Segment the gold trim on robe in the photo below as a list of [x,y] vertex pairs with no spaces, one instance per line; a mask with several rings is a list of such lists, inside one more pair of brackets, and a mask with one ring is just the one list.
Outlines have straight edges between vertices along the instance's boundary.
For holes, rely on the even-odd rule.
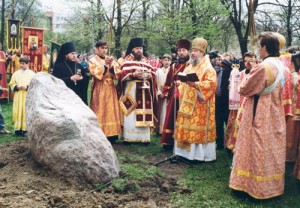
[[109,69],[105,73],[105,66],[104,68],[105,61],[95,54],[89,61],[89,69],[93,77],[91,88],[91,99],[90,106],[92,110],[96,115],[100,126],[102,130],[107,137],[114,136],[121,134],[121,123],[119,102],[117,97],[117,93],[116,88],[114,84],[115,75],[112,74]]
[[215,119],[215,100],[214,96],[217,84],[216,72],[215,71],[210,63],[208,56],[205,56],[200,62],[197,66],[189,65],[184,71],[185,74],[196,73],[200,81],[196,83],[196,87],[191,87],[185,83],[181,83],[179,87],[179,100],[180,106],[175,126],[175,131],[174,136],[177,141],[177,147],[186,149],[188,152],[191,146],[187,144],[204,144],[214,142],[216,138]]
[[[271,91],[266,94],[260,95],[255,108],[255,100],[254,96],[264,91],[265,88],[272,85],[281,68],[279,68],[277,62],[278,58],[272,57],[268,57],[261,63],[254,67],[241,83],[240,88],[240,92],[242,96],[246,97],[243,102],[243,110],[236,141],[234,157],[233,162],[233,166],[230,177],[229,187],[236,190],[241,190],[258,199],[268,199],[282,194],[284,190],[284,180],[286,152],[286,133],[285,116],[281,96],[281,90],[279,84]],[[236,119],[239,121],[239,117]]]
[[[123,141],[132,142],[150,142],[150,127],[153,126],[154,121],[153,104],[154,98],[155,100],[156,86],[155,73],[152,68],[147,62],[147,58],[142,57],[141,61],[135,61],[133,55],[127,55],[125,60],[121,67],[121,71],[119,79],[119,86],[121,90],[122,95],[130,94],[136,104],[135,109],[131,111],[128,115],[124,116],[123,134],[122,137]],[[133,74],[137,69],[143,71],[149,75],[145,80],[134,77]],[[148,85],[150,87],[147,89],[143,88],[144,84]]]

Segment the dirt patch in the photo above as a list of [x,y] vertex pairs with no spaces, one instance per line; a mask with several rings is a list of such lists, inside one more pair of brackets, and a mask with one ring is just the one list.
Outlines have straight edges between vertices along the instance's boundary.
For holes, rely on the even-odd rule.
[[[69,178],[65,178],[38,164],[32,159],[29,147],[29,141],[26,140],[18,142],[0,145],[0,207],[58,207],[62,208],[69,207],[88,207],[115,208],[128,207],[132,208],[136,207],[140,208],[147,207],[171,207],[170,196],[172,192],[181,192],[180,187],[176,181],[183,175],[183,171],[186,166],[185,164],[170,164],[168,161],[158,166],[165,172],[165,177],[157,177],[140,182],[136,181],[130,181],[122,192],[118,191],[111,184],[100,191],[95,189],[92,185],[86,184],[81,184]],[[145,157],[151,165],[167,157],[168,152],[164,155],[161,155]],[[129,151],[121,144],[114,144],[115,151]]]

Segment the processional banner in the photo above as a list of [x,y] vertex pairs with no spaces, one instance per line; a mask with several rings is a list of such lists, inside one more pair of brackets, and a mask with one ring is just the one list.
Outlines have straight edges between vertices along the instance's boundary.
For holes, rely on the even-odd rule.
[[50,56],[51,54],[50,61],[50,69],[52,72],[53,67],[57,57],[58,53],[60,49],[61,45],[55,42],[51,41],[51,48],[50,53],[51,51]]
[[6,28],[7,34],[7,47],[9,52],[14,52],[18,49],[20,49],[20,20],[8,19],[7,20],[7,30]]
[[22,30],[22,38],[23,36],[22,43],[22,55],[30,57],[30,61],[29,68],[33,70],[34,72],[38,72],[42,71],[43,48],[44,42],[44,31],[43,29],[27,27],[23,27]]

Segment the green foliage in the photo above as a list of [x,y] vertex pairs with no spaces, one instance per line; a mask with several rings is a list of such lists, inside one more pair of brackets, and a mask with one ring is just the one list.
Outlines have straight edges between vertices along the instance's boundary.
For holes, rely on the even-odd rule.
[[131,183],[129,187],[128,185],[129,190],[132,191],[136,191],[140,189],[140,185],[137,183]]
[[[5,11],[9,19],[10,18],[22,20],[23,27],[24,26],[32,26],[33,22],[35,27],[40,27],[44,15],[42,11],[41,10],[41,3],[38,1],[23,1],[17,0],[13,1],[9,0],[11,1],[6,1],[6,5],[7,7],[6,11]],[[12,3],[14,2],[15,4]]]
[[122,178],[120,179],[115,179],[112,181],[112,185],[115,191],[118,192],[122,192],[124,191],[128,181],[127,179],[122,179]]
[[[4,38],[3,43],[3,49],[7,49],[6,32],[6,19],[13,19],[20,20],[22,26],[27,26],[25,27],[33,26],[39,28],[44,28],[43,26],[46,19],[45,15],[44,14],[41,9],[41,5],[39,1],[33,0],[28,1],[20,0],[5,0],[0,3],[1,7],[0,8],[2,8],[2,3],[5,3],[5,8],[3,12],[1,9],[1,16],[3,13],[4,21],[4,29],[5,30],[1,31],[1,36],[3,33]],[[0,20],[2,26],[2,21],[0,18]]]
[[96,41],[103,38],[108,30],[109,26],[106,23],[103,18],[104,16],[104,12],[103,8],[99,2],[89,1],[92,5],[85,8],[79,7],[74,6],[74,10],[76,14],[71,20],[67,22],[66,29],[67,33],[57,33],[57,42],[62,43],[71,41],[75,42],[78,52],[87,53],[91,51],[95,46]]
[[[20,1],[16,0],[16,5],[12,4],[12,0],[5,1],[5,16],[9,18],[20,19],[24,19],[23,26],[32,26],[32,19],[35,27],[45,28],[45,43],[49,44],[51,39],[59,44],[70,41],[75,41],[79,53],[86,53],[91,52],[94,47],[97,40],[104,39],[108,41],[112,48],[111,52],[117,54],[120,50],[126,50],[128,44],[130,39],[137,36],[145,38],[148,42],[147,46],[148,54],[153,53],[160,55],[166,53],[170,53],[170,48],[175,47],[178,39],[185,38],[191,40],[196,37],[203,37],[207,39],[209,44],[209,50],[214,49],[224,52],[229,50],[235,53],[240,53],[239,44],[244,46],[247,42],[238,40],[237,34],[229,17],[230,12],[236,21],[235,25],[243,37],[246,36],[245,32],[247,28],[248,18],[248,9],[246,5],[250,1],[224,0],[151,0],[145,0],[141,1],[135,0],[120,1],[121,12],[120,23],[118,25],[117,14],[117,1],[75,0],[72,2],[86,2],[90,6],[85,7],[74,5],[72,9],[75,11],[74,17],[71,17],[63,33],[52,33],[49,18],[47,18],[46,13],[42,10],[40,1]],[[299,21],[296,14],[299,9],[299,0],[291,0],[291,6],[285,5],[288,3],[278,2],[269,6],[265,1],[257,10],[255,15],[256,19],[257,31],[280,29],[279,32],[285,34],[287,39],[287,44],[296,44],[299,42],[297,36]],[[113,15],[113,23],[112,42],[110,39],[110,29],[109,18]],[[119,42],[121,46],[114,46]],[[147,5],[143,8],[142,4]]]
[[149,166],[141,164],[122,164],[121,167],[122,171],[126,174],[128,178],[138,180],[142,180],[146,178],[152,178],[158,175],[161,175],[160,171],[157,167],[153,166]]
[[176,46],[177,40],[184,38],[191,40],[197,37],[203,37],[208,40],[209,44],[216,45],[220,45],[222,42],[221,36],[225,33],[222,27],[221,20],[227,19],[228,12],[220,2],[219,0],[189,0],[182,4],[174,3],[174,6],[169,0],[159,0],[157,7],[159,8],[152,21],[147,23],[147,30],[142,33],[142,34],[149,39],[149,51],[160,55],[164,53],[170,53],[170,48]]
[[132,144],[128,145],[128,147],[131,151],[136,153],[137,154],[141,154],[141,153],[146,156],[149,155],[153,155],[161,153],[165,152],[164,151],[160,145],[160,138],[156,137],[155,135],[151,135],[151,143],[149,144]]
[[145,148],[140,146],[135,146],[134,150],[137,150],[142,151],[139,153],[137,153],[133,151],[131,151],[131,147],[130,146],[129,151],[131,153],[117,152],[117,156],[121,164],[121,168],[122,172],[127,176],[125,177],[135,180],[142,180],[146,178],[152,178],[158,176],[164,176],[163,172],[159,171],[161,170],[155,166],[153,166],[149,165],[149,163],[145,158],[146,154],[145,156],[141,156],[142,152],[143,151],[140,150]]
[[[121,177],[112,180],[111,184],[115,191],[118,192],[136,191],[136,190],[140,189],[139,183],[140,183],[145,179],[153,178],[159,176],[161,177],[164,176],[160,169],[154,166],[149,166],[148,162],[143,158],[145,157],[141,157],[135,154],[130,154],[121,152],[117,152],[117,155],[119,160],[121,164]],[[106,186],[102,184],[96,184],[96,189],[98,190],[102,190],[107,187]]]
[[[139,189],[140,187],[138,184],[142,182],[143,180],[148,179],[154,178],[158,176],[160,177],[164,177],[165,176],[163,172],[157,167],[155,166],[149,165],[149,162],[143,157],[145,156],[141,156],[141,153],[134,153],[135,150],[140,150],[140,152],[142,148],[144,151],[144,146],[135,146],[134,150],[133,151],[129,151],[130,153],[121,152],[117,152],[117,156],[120,163],[122,172],[121,174],[124,178],[113,179],[112,181],[112,185],[117,192],[131,191],[135,191]],[[131,150],[132,146],[128,145],[130,146],[127,146],[129,150]]]
[[121,152],[117,152],[118,159],[123,163],[129,163],[129,164],[133,163],[137,163],[146,164],[147,162],[144,157],[145,156],[139,156],[136,154],[127,154],[122,152],[121,154]]
[[140,187],[137,182],[138,181],[129,181],[126,177],[125,179],[121,178],[117,178],[119,179],[113,179],[112,182],[112,187],[114,188],[115,192],[123,193],[125,192],[132,191],[136,191],[140,189]]
[[22,140],[27,139],[27,137],[23,137],[14,135],[14,130],[13,126],[14,126],[12,118],[12,102],[9,102],[11,103],[1,105],[2,109],[2,114],[4,118],[5,125],[7,130],[11,131],[11,134],[0,134],[0,144],[4,144],[9,142],[13,142]]
[[[185,176],[180,182],[182,186],[192,190],[190,194],[179,193],[175,193],[172,199],[174,207],[193,207],[197,208],[206,207],[270,207],[300,207],[300,200],[295,198],[299,198],[300,186],[294,177],[289,174],[286,177],[286,185],[285,194],[282,196],[267,200],[256,200],[243,193],[233,191],[228,187],[231,161],[225,151],[217,151],[217,161],[212,163],[207,163],[196,165],[190,168],[186,169]],[[287,166],[287,173],[292,172],[293,165]]]
[[102,183],[96,183],[94,186],[96,191],[101,191],[105,189],[106,187],[106,185]]
[[[224,28],[222,22],[228,17],[228,12],[219,0],[203,0],[175,1],[172,5],[172,1],[166,0],[146,1],[146,22],[143,22],[143,14],[142,3],[136,4],[135,0],[130,0],[127,6],[121,2],[122,10],[121,25],[124,24],[131,12],[133,12],[131,19],[126,25],[122,26],[122,34],[120,42],[122,50],[126,50],[129,40],[133,37],[142,37],[148,39],[148,54],[153,53],[160,55],[166,53],[170,53],[170,48],[176,46],[177,40],[184,38],[191,40],[196,37],[200,36],[206,38],[211,46],[221,47],[223,42],[221,38],[227,32]],[[93,2],[90,7],[76,9],[77,14],[73,21],[69,22],[65,39],[62,34],[57,34],[57,42],[63,42],[67,39],[75,41],[78,51],[83,51],[87,52],[93,48],[96,40],[103,38],[110,42],[109,37],[110,26],[107,20],[111,15],[113,8],[109,7]],[[115,30],[117,27],[117,10],[115,10],[113,24]],[[139,6],[131,11],[130,4]],[[114,47],[114,42],[111,46]],[[113,32],[113,39],[115,37]]]

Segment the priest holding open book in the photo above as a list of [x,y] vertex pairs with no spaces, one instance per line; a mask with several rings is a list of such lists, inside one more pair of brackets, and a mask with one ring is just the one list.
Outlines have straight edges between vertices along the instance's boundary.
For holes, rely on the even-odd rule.
[[183,72],[179,72],[177,76],[178,76],[178,78],[181,82],[185,82],[189,81],[191,82],[195,82],[199,81],[197,74],[194,72],[187,74],[186,74]]
[[179,109],[175,127],[174,139],[176,139],[175,144],[175,155],[181,156],[190,160],[206,161],[207,162],[216,160],[215,140],[216,136],[215,115],[215,94],[217,83],[216,73],[210,62],[209,56],[205,55],[208,44],[206,40],[202,38],[196,38],[192,41],[191,64],[177,77],[181,80],[179,87]]

